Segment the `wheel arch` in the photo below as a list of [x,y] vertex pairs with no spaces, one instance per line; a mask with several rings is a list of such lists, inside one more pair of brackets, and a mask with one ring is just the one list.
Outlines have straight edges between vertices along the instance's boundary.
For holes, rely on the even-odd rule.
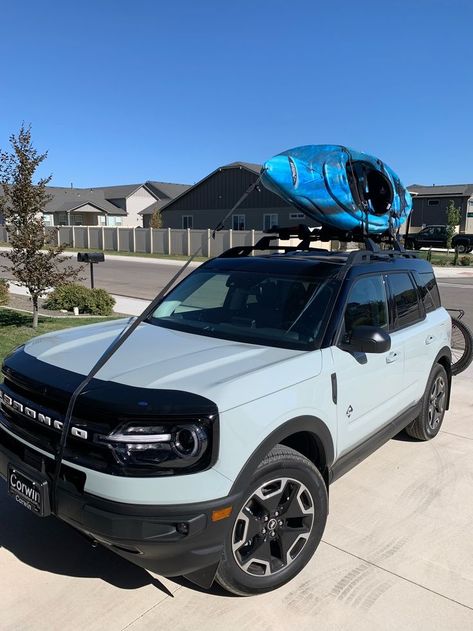
[[270,451],[279,443],[294,449],[309,459],[319,470],[328,488],[329,476],[329,471],[334,460],[334,446],[331,433],[327,425],[320,419],[314,416],[305,415],[293,418],[281,425],[269,435],[265,439],[253,452],[246,462],[233,484],[230,494],[237,493],[247,488],[251,478],[259,464]]

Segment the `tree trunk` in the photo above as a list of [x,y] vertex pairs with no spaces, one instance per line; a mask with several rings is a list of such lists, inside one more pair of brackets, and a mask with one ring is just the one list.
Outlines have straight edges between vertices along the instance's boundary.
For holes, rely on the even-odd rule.
[[38,296],[34,295],[33,297],[32,295],[33,309],[33,321],[32,326],[35,330],[38,326]]

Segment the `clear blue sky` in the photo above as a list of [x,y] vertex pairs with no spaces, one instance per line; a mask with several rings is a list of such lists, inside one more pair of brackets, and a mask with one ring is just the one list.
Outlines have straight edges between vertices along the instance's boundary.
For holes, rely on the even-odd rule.
[[398,172],[405,184],[473,182],[473,2],[469,0],[328,1],[312,0],[133,0],[23,0],[19,2],[2,2],[0,29],[0,146],[4,148],[11,133],[17,130],[22,120],[32,123],[34,145],[49,152],[46,168],[56,185],[95,186],[137,182],[149,179],[193,183],[218,166],[236,160],[260,162],[285,149],[302,144],[341,143],[379,156]]

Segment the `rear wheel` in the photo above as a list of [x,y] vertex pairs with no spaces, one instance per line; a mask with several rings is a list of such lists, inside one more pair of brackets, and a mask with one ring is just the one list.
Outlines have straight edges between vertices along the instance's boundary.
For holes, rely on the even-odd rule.
[[459,253],[464,254],[462,253],[467,253],[469,249],[467,244],[463,243],[460,243],[456,245],[456,249],[457,249]]
[[431,373],[427,384],[423,399],[421,412],[417,419],[416,419],[405,428],[406,433],[412,437],[425,441],[434,438],[438,433],[442,424],[448,399],[449,386],[448,377],[444,367],[440,364],[436,364]]
[[299,573],[311,558],[321,539],[327,516],[327,490],[320,472],[309,460],[291,448],[278,445],[262,461],[255,473],[244,500],[236,514],[224,547],[224,552],[215,578],[221,586],[232,593],[243,596],[270,591],[286,583]]

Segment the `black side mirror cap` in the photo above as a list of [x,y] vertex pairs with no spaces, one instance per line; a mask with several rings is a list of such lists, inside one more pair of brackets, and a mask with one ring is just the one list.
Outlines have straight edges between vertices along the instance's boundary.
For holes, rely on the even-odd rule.
[[390,336],[385,330],[378,326],[360,325],[353,329],[348,339],[342,342],[339,346],[342,350],[350,352],[377,353],[383,353],[389,351],[391,347],[391,340]]

